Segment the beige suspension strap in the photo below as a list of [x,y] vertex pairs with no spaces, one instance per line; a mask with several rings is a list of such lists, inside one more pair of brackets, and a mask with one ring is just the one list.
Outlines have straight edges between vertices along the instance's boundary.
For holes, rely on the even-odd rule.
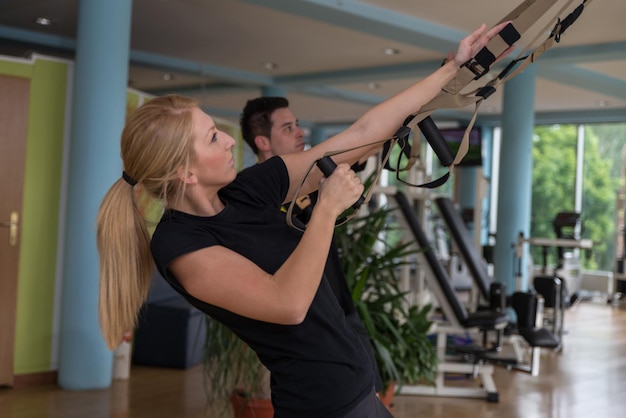
[[[392,138],[367,144],[355,148],[326,153],[324,157],[328,157],[378,143],[384,143],[383,159],[379,167],[373,184],[375,185],[383,169],[398,171],[410,170],[418,160],[420,147],[419,135],[415,135],[411,145],[408,140],[410,132],[419,128],[444,167],[448,167],[448,172],[440,178],[424,184],[410,186],[432,188],[440,186],[447,181],[455,166],[459,164],[467,153],[469,144],[469,134],[475,122],[480,104],[496,91],[496,87],[514,77],[535,61],[547,50],[560,40],[561,35],[579,18],[585,8],[593,0],[585,0],[563,20],[559,17],[575,0],[568,0],[532,41],[527,44],[510,64],[494,78],[483,85],[466,93],[461,93],[470,84],[488,74],[493,63],[556,4],[559,0],[525,0],[499,22],[510,22],[498,35],[493,37],[485,47],[471,59],[462,65],[455,78],[448,83],[435,97],[417,112],[408,116],[403,125]],[[475,104],[473,115],[467,127],[456,155],[453,154],[430,116],[435,110],[466,107]],[[402,148],[401,155],[407,155],[407,163],[402,168],[399,164],[395,170],[389,166],[388,161],[391,151],[396,143]],[[300,230],[292,221],[292,212],[296,197],[290,204],[287,213],[287,221],[290,226]],[[307,176],[319,160],[317,160],[308,169],[294,196],[299,195]],[[533,47],[551,26],[553,27],[547,39],[537,46]],[[337,226],[346,222],[357,214],[358,207],[352,214],[338,221]],[[372,186],[365,197],[365,204],[369,201],[374,187]]]
[[[365,144],[361,146],[352,148],[325,153],[322,158],[313,162],[308,168],[303,178],[293,196],[300,196],[302,188],[311,170],[317,165],[323,172],[326,171],[319,165],[326,159],[330,159],[330,165],[335,164],[330,157],[357,149],[370,146],[379,143],[389,143],[394,144],[398,139],[398,134],[403,130],[399,130],[392,138]],[[353,210],[349,215],[343,216],[336,221],[336,226],[342,225],[357,215],[361,207],[369,202],[375,186],[382,172],[382,168],[389,158],[389,152],[384,152],[382,162],[377,170],[371,185],[364,196],[357,202],[353,205]],[[298,230],[302,231],[304,230],[293,223],[293,211],[296,199],[292,199],[288,207],[286,216],[288,225]],[[323,173],[327,176],[333,171],[331,171]]]
[[[591,0],[585,0],[563,20],[559,17],[572,4],[573,0],[566,1],[556,14],[537,35],[500,74],[480,87],[466,93],[460,92],[472,82],[481,78],[489,72],[491,64],[514,42],[556,4],[558,0],[525,0],[498,23],[508,21],[512,22],[502,30],[499,36],[494,37],[476,56],[464,64],[455,78],[442,89],[439,94],[412,116],[413,120],[408,124],[413,130],[416,124],[437,154],[441,162],[450,170],[441,178],[420,187],[437,187],[445,182],[455,166],[459,164],[467,153],[469,144],[469,134],[475,122],[480,104],[496,91],[496,87],[514,77],[535,61],[547,50],[560,40],[561,35],[574,23]],[[443,160],[435,145],[448,147],[441,135],[437,135],[437,129],[430,116],[435,110],[465,107],[471,104],[475,105],[473,115],[467,127],[457,153],[453,158],[448,158],[452,151],[443,152]],[[419,136],[413,140],[407,165],[397,170],[409,170],[415,163],[419,154]],[[533,47],[550,27],[554,27],[547,39],[537,46]],[[436,136],[433,141],[429,134]]]

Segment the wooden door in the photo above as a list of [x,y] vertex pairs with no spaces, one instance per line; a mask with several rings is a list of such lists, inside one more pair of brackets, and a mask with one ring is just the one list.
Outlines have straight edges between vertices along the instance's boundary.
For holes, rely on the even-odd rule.
[[27,137],[28,105],[30,83],[28,79],[0,75],[0,386],[13,385],[13,371],[17,291],[21,223],[26,141]]

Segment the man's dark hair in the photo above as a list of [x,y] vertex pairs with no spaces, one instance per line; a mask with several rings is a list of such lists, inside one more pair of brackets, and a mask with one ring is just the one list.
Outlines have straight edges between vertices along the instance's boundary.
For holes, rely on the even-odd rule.
[[260,97],[254,99],[248,100],[243,110],[240,120],[240,125],[243,139],[252,149],[256,155],[259,151],[253,139],[258,135],[262,135],[269,138],[271,134],[272,123],[271,120],[271,114],[277,109],[285,108],[289,107],[289,103],[287,99],[283,97]]

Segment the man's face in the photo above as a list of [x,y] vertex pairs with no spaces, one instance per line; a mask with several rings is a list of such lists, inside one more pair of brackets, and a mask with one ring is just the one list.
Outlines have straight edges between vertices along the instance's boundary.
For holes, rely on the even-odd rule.
[[289,108],[282,108],[274,111],[271,116],[272,124],[270,143],[270,151],[271,155],[287,154],[304,150],[304,132],[299,126],[297,120]]

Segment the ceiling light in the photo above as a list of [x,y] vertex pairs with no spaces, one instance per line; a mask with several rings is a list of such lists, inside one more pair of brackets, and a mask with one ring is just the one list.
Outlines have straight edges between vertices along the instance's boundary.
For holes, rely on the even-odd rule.
[[380,84],[375,82],[371,82],[367,84],[368,89],[373,90],[378,89],[380,88]]
[[51,18],[43,17],[37,17],[35,21],[38,24],[44,26],[49,26],[53,24],[54,23],[52,19]]
[[267,62],[263,63],[263,68],[264,68],[268,70],[273,70],[279,67],[278,66],[276,63],[267,61],[269,62]]
[[174,79],[174,75],[173,75],[169,73],[165,73],[162,78],[166,81],[170,81]]
[[386,55],[396,55],[400,54],[400,50],[395,48],[388,47],[383,49],[383,53]]

